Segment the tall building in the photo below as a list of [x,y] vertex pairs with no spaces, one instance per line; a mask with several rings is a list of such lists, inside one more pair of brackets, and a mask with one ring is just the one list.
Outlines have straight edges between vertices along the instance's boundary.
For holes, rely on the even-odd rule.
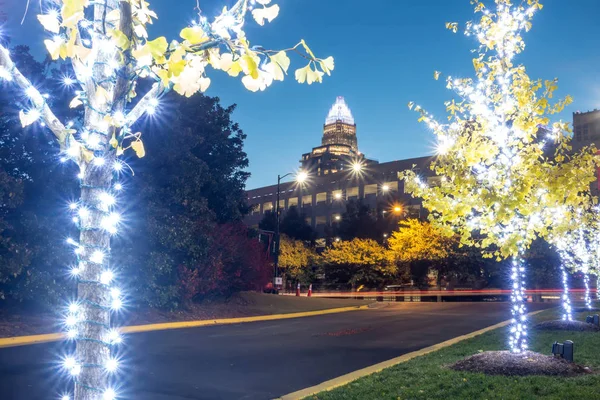
[[321,146],[313,148],[311,152],[302,155],[301,164],[301,169],[312,175],[321,176],[347,170],[357,163],[364,164],[371,164],[376,163],[372,160],[366,160],[362,154],[358,151],[357,128],[353,116],[343,97],[339,96],[331,108],[326,118],[323,128],[323,133]]
[[[370,207],[373,211],[392,218],[400,216],[423,217],[420,201],[405,193],[403,182],[398,179],[398,173],[408,169],[419,170],[422,176],[432,184],[437,182],[429,168],[431,157],[425,157],[381,163],[366,158],[358,149],[357,126],[350,110],[343,97],[338,97],[326,116],[321,144],[302,156],[300,169],[307,172],[309,177],[305,183],[287,182],[281,184],[279,207],[282,215],[291,207],[297,207],[321,238],[328,236],[333,225],[339,222],[348,201],[359,200]],[[277,184],[247,191],[248,201],[252,208],[251,214],[247,216],[246,223],[250,226],[257,226],[265,213],[274,211],[277,194]]]

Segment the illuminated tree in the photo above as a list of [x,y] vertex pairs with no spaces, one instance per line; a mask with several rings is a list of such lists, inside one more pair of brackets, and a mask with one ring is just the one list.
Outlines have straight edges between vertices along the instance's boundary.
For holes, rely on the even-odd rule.
[[[426,276],[430,269],[437,264],[444,263],[452,253],[455,239],[447,236],[438,228],[427,222],[422,222],[416,219],[408,219],[399,222],[399,229],[393,232],[391,236],[388,240],[388,249],[390,257],[398,262],[405,263],[411,266],[411,272],[414,277],[416,275],[422,277]],[[441,268],[436,268],[438,272],[438,276]],[[421,279],[414,278],[417,282]]]
[[[410,103],[421,115],[420,121],[425,121],[437,138],[438,157],[430,167],[442,179],[439,187],[430,187],[411,171],[405,173],[405,185],[414,197],[422,197],[424,206],[430,210],[430,221],[442,229],[458,233],[462,244],[479,247],[486,256],[500,259],[511,257],[512,301],[512,321],[509,337],[509,348],[516,353],[527,349],[527,324],[525,304],[525,266],[521,256],[536,237],[547,237],[550,226],[554,229],[570,221],[569,215],[586,203],[589,196],[589,185],[593,181],[596,162],[593,149],[586,149],[569,159],[570,128],[564,121],[550,123],[550,115],[560,112],[571,100],[570,96],[553,104],[549,103],[557,87],[556,80],[543,82],[530,79],[523,65],[513,65],[513,58],[524,50],[525,44],[521,35],[530,29],[532,17],[543,6],[536,0],[528,0],[513,6],[509,0],[496,0],[496,10],[489,10],[481,3],[475,1],[475,12],[481,14],[480,21],[466,23],[466,35],[475,37],[479,43],[473,63],[476,75],[474,79],[447,78],[447,87],[453,89],[459,97],[446,103],[449,123],[440,123],[420,107]],[[446,27],[456,33],[459,24],[449,22]],[[438,78],[440,73],[436,71],[433,77]]]
[[570,224],[571,229],[552,236],[553,242],[558,251],[562,262],[561,269],[563,284],[563,320],[572,320],[572,311],[570,299],[567,270],[581,273],[583,277],[585,290],[584,294],[585,308],[592,309],[592,300],[590,292],[590,275],[594,274],[598,276],[600,261],[600,219],[598,216],[598,208],[595,207],[584,212],[579,212],[572,220]]
[[[59,143],[63,161],[74,161],[78,166],[81,191],[79,200],[69,205],[75,214],[73,218],[80,231],[79,240],[69,239],[77,255],[77,261],[71,272],[77,279],[77,300],[69,305],[66,323],[69,338],[77,341],[75,354],[64,357],[64,367],[75,379],[74,398],[79,400],[116,398],[117,394],[109,385],[109,377],[118,367],[118,361],[114,356],[113,345],[120,342],[118,331],[110,326],[110,313],[122,307],[121,293],[115,283],[115,263],[110,261],[110,243],[123,221],[115,209],[117,194],[123,187],[119,180],[130,168],[118,157],[131,148],[139,158],[146,154],[140,133],[133,129],[135,123],[143,117],[150,118],[160,110],[159,98],[170,89],[187,97],[206,90],[211,82],[207,75],[209,68],[223,71],[232,76],[240,76],[245,87],[252,91],[264,90],[275,80],[283,80],[291,63],[286,53],[293,51],[308,60],[307,65],[295,71],[295,77],[301,83],[321,82],[323,74],[329,74],[334,67],[333,58],[317,59],[303,40],[292,48],[280,51],[267,50],[260,46],[250,46],[244,31],[245,17],[249,11],[260,26],[278,16],[279,5],[270,5],[271,0],[238,0],[231,9],[225,8],[211,23],[199,12],[198,20],[180,32],[180,40],[167,41],[163,36],[150,41],[146,28],[157,17],[145,0],[55,0],[47,3],[43,13],[38,19],[51,36],[44,42],[53,60],[70,59],[75,76],[64,76],[64,86],[75,89],[75,96],[70,103],[71,108],[84,107],[83,119],[63,123],[54,114],[46,101],[48,97],[31,84],[15,66],[7,49],[0,45],[0,79],[12,82],[22,89],[30,104],[30,108],[20,111],[19,115],[23,128],[37,123],[50,129]],[[137,95],[138,81],[145,78],[154,82],[146,93]]]
[[280,266],[288,277],[295,280],[306,280],[309,271],[312,266],[319,263],[319,256],[314,250],[306,246],[302,241],[289,238],[288,236],[282,234],[279,261]]
[[350,241],[337,241],[322,254],[323,260],[326,265],[326,275],[337,275],[337,278],[328,277],[327,279],[336,280],[340,283],[351,283],[353,286],[362,284],[367,285],[378,285],[387,278],[392,276],[396,271],[396,267],[390,258],[386,249],[374,240],[370,239],[362,239],[356,238]]

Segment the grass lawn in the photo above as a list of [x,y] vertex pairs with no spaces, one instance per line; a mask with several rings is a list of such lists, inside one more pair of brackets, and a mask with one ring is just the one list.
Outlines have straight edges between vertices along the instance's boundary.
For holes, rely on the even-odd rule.
[[[360,379],[345,386],[309,397],[313,400],[345,400],[354,399],[358,400],[377,399],[410,400],[415,399],[431,400],[436,399],[450,400],[519,399],[543,399],[566,400],[571,399],[600,400],[600,373],[570,378],[536,376],[520,377],[488,376],[478,373],[469,373],[453,371],[444,366],[480,351],[505,349],[506,328],[501,328],[438,351],[389,368],[377,373]],[[530,326],[529,337],[531,350],[546,354],[551,354],[551,345],[555,341],[573,340],[575,345],[575,362],[589,367],[595,372],[600,372],[600,332],[577,332],[555,331],[536,332]],[[554,319],[557,315],[555,310],[549,310],[532,317],[531,325],[542,320]],[[577,319],[584,320],[586,313],[576,314]]]

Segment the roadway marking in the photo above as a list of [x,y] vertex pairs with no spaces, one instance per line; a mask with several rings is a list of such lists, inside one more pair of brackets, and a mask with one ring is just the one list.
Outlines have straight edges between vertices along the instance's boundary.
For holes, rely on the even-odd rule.
[[[354,381],[365,376],[379,372],[385,369],[410,360],[417,357],[425,355],[485,333],[489,331],[509,325],[511,321],[508,320],[480,330],[469,333],[422,349],[417,351],[411,352],[395,358],[358,370],[324,382],[320,384],[281,396],[274,400],[300,400],[324,391],[329,391]],[[526,315],[532,316],[546,310],[539,310]]]
[[[221,319],[187,321],[128,326],[119,328],[121,333],[135,333],[153,331],[176,329],[244,323],[298,318],[369,309],[367,304],[362,306],[354,306],[304,312],[266,315],[259,316]],[[66,338],[66,333],[52,333],[48,334],[0,338],[0,348],[12,347],[44,343],[59,341]]]

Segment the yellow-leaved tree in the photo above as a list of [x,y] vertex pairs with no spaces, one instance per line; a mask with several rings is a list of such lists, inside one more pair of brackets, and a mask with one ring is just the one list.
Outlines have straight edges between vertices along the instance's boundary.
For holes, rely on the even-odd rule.
[[436,263],[442,262],[452,254],[453,246],[456,241],[456,237],[448,237],[446,233],[430,223],[416,219],[408,219],[399,222],[398,230],[394,231],[388,241],[388,251],[391,259],[409,266],[411,270],[411,275],[418,281],[423,279],[429,273],[431,269],[435,269],[439,277],[439,272],[440,268],[435,268]]
[[[488,256],[500,259],[512,256],[511,266],[513,314],[509,337],[509,346],[514,353],[527,350],[525,295],[525,266],[521,257],[534,238],[547,236],[551,228],[560,231],[570,220],[571,213],[588,204],[590,183],[595,179],[594,174],[597,161],[593,147],[569,157],[570,128],[565,121],[551,122],[550,118],[571,102],[570,96],[552,103],[557,80],[545,81],[530,79],[523,65],[515,64],[513,59],[526,48],[522,34],[530,29],[533,15],[543,7],[538,0],[528,0],[514,5],[508,0],[495,0],[496,9],[488,9],[483,3],[474,1],[476,13],[481,15],[479,20],[466,23],[466,34],[475,38],[479,44],[473,61],[476,78],[446,78],[447,87],[455,91],[457,98],[447,102],[448,121],[439,122],[419,106],[408,104],[421,114],[420,121],[424,121],[437,137],[438,156],[431,166],[436,175],[441,176],[441,186],[431,188],[411,170],[404,174],[406,188],[413,196],[422,198],[424,206],[429,209],[431,222],[442,229],[460,235],[461,243],[478,247]],[[448,23],[447,27],[456,32],[457,23]]]
[[390,258],[386,249],[374,240],[370,239],[362,239],[356,238],[349,241],[337,241],[322,254],[326,276],[329,282],[341,285],[349,283],[355,288],[359,285],[374,286],[379,286],[387,279],[392,277],[396,271],[396,267]]
[[[68,239],[78,258],[71,272],[77,279],[77,299],[68,308],[66,319],[67,337],[77,343],[75,352],[64,357],[64,367],[75,379],[74,400],[113,399],[118,395],[110,385],[111,375],[118,371],[118,361],[114,353],[120,339],[118,331],[111,326],[110,314],[122,306],[121,293],[115,279],[115,260],[110,259],[111,236],[117,233],[121,220],[115,206],[128,201],[119,195],[122,185],[119,181],[129,169],[118,157],[130,148],[140,157],[146,155],[141,134],[132,127],[142,118],[160,111],[160,97],[169,89],[187,97],[206,90],[211,82],[208,74],[212,68],[241,79],[244,86],[251,91],[264,90],[275,81],[284,80],[291,63],[288,53],[294,53],[304,58],[308,64],[294,72],[296,80],[301,83],[321,82],[324,75],[329,75],[334,67],[333,57],[317,58],[303,40],[288,49],[270,50],[250,43],[244,31],[248,14],[261,26],[277,17],[280,7],[271,0],[237,0],[231,8],[224,7],[221,13],[210,20],[199,11],[198,18],[180,31],[179,37],[169,40],[165,37],[149,38],[147,28],[157,17],[146,0],[54,0],[44,3],[43,13],[37,17],[49,35],[44,42],[52,60],[70,60],[75,75],[64,77],[64,85],[74,91],[71,108],[81,108],[83,117],[65,124],[60,121],[51,110],[44,95],[18,70],[5,47],[0,46],[0,79],[14,83],[24,91],[30,105],[19,114],[23,128],[37,123],[50,129],[59,143],[64,161],[70,160],[78,164],[81,192],[79,200],[71,204],[73,219],[80,231],[78,240]],[[154,83],[147,93],[137,93],[138,82],[144,78]]]
[[287,277],[295,281],[300,281],[304,283],[309,283],[312,267],[320,264],[320,257],[315,250],[309,247],[303,242],[299,240],[292,239],[286,235],[281,235],[281,244],[279,258],[279,265],[283,270]]

